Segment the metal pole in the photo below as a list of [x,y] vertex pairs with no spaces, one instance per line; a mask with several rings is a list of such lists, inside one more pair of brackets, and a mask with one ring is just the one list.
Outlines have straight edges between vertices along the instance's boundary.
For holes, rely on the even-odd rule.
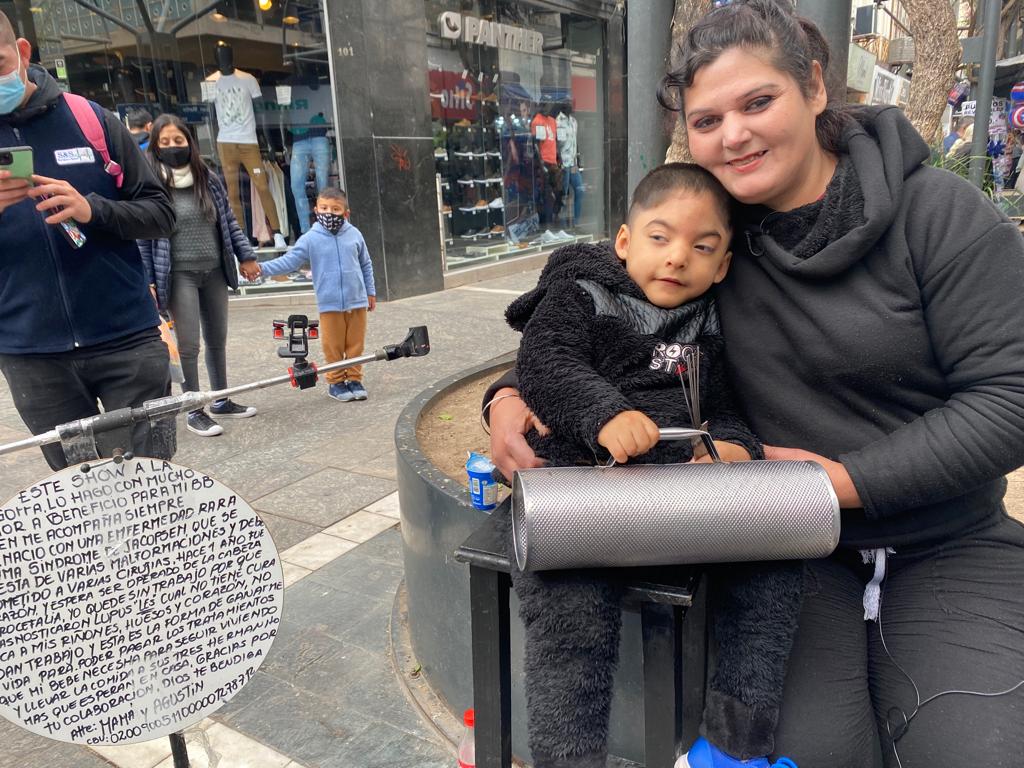
[[830,98],[840,103],[845,101],[848,63],[851,32],[852,0],[797,0],[796,7],[798,13],[814,22],[818,26],[828,43],[831,53],[826,82]]
[[988,139],[988,130],[994,86],[996,54],[1002,0],[985,0],[984,9],[984,31],[981,69],[976,96],[974,131],[969,170],[969,180],[980,189],[983,185]]
[[184,735],[180,732],[171,733],[169,737],[173,759],[173,768],[190,768],[190,764]]
[[636,186],[646,173],[663,162],[668,143],[665,115],[655,97],[657,84],[665,72],[670,50],[673,3],[669,0],[632,0],[626,4],[626,27],[629,62],[626,79],[628,155],[627,176],[627,197],[631,196]]

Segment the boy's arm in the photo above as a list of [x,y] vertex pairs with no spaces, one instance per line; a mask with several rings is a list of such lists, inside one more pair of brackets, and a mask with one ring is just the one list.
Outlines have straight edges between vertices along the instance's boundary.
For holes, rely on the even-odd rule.
[[308,252],[308,239],[303,236],[298,239],[294,246],[283,255],[259,265],[263,275],[271,275],[286,274],[296,270],[309,261]]
[[553,286],[539,303],[524,329],[517,360],[517,369],[522,397],[539,419],[555,433],[596,449],[598,435],[607,422],[624,411],[633,410],[632,405],[616,386],[595,371],[590,359],[594,313],[593,301],[584,289],[573,283],[565,286]]
[[[703,336],[698,341],[702,353],[701,362],[708,372],[706,382],[702,382],[701,415],[708,420],[710,433],[714,441],[728,443],[738,446],[748,454],[750,459],[764,459],[762,444],[739,413],[728,377],[725,364],[725,341],[719,336]],[[745,458],[726,447],[720,451],[724,460]]]
[[376,294],[372,263],[364,240],[360,237],[358,252],[358,256],[359,264],[363,274],[364,282],[368,296],[375,298]]

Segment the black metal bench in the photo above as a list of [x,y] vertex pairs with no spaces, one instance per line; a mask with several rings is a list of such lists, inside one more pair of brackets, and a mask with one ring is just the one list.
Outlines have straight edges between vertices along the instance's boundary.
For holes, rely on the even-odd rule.
[[[706,676],[706,640],[703,600],[695,596],[701,572],[695,568],[631,568],[624,603],[627,608],[638,609],[641,615],[643,660],[645,761],[647,768],[671,768],[683,741],[688,745],[696,738],[701,717]],[[470,565],[473,685],[477,768],[511,768],[511,682],[509,594],[511,589],[510,564],[503,547],[499,521],[492,516],[456,550],[455,559]]]

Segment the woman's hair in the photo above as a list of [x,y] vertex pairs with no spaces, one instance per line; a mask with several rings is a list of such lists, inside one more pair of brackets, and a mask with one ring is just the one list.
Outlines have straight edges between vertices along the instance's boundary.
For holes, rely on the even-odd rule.
[[[811,21],[795,14],[788,0],[737,0],[730,4],[711,11],[692,27],[678,53],[678,67],[664,76],[658,90],[658,100],[667,110],[678,111],[683,110],[683,91],[692,85],[696,75],[701,68],[714,62],[725,51],[735,47],[767,51],[771,56],[773,66],[793,78],[807,99],[812,95],[813,81],[812,61],[818,61],[826,84],[830,54],[828,44],[818,27]],[[819,144],[827,151],[837,152],[843,130],[849,119],[841,105],[833,103],[830,95],[829,103],[816,120],[816,131]]]
[[194,180],[192,188],[201,210],[208,220],[216,221],[217,216],[212,196],[209,190],[209,178],[210,172],[200,154],[198,146],[190,129],[177,115],[162,113],[153,121],[146,153],[159,178],[167,190],[171,191],[173,175],[170,168],[157,159],[156,152],[159,148],[159,135],[166,126],[174,126],[185,135],[191,154],[189,164]]

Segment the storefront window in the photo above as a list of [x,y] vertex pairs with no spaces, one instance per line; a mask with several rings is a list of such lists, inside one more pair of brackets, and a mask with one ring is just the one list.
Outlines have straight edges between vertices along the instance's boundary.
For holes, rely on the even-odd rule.
[[447,270],[545,250],[553,246],[604,237],[604,110],[602,46],[603,23],[593,18],[547,10],[526,2],[481,2],[469,11],[460,3],[427,0],[429,81],[444,258]]
[[17,30],[31,41],[41,63],[64,88],[93,100],[123,117],[142,109],[154,117],[164,111],[180,115],[194,131],[206,161],[223,175],[237,218],[256,244],[292,243],[308,226],[317,187],[340,183],[334,137],[334,105],[321,0],[149,0],[32,0],[32,4],[18,2],[10,14]]

